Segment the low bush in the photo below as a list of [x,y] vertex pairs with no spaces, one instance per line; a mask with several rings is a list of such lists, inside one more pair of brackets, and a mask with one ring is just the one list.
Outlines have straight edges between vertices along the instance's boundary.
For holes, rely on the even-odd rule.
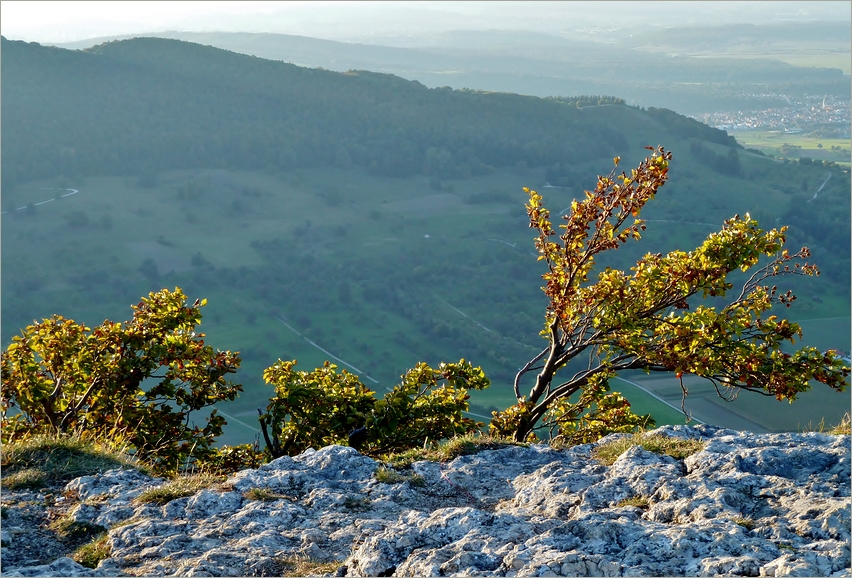
[[377,457],[393,452],[422,447],[431,440],[437,441],[477,431],[484,425],[462,415],[469,409],[467,389],[485,389],[490,383],[481,370],[462,359],[459,363],[440,364],[436,370],[421,362],[403,375],[400,383],[380,400],[356,376],[329,363],[310,372],[293,370],[297,361],[279,361],[264,372],[264,380],[275,387],[276,396],[271,399],[266,412],[260,419],[269,457],[276,458],[285,455],[297,455],[309,447],[322,447],[333,444],[350,445],[366,455]]
[[233,400],[243,388],[224,379],[239,367],[240,357],[227,351],[214,351],[195,330],[201,319],[200,307],[207,303],[199,300],[188,306],[185,295],[177,288],[152,293],[134,306],[132,320],[122,323],[107,321],[93,329],[57,315],[25,328],[20,336],[15,336],[0,358],[1,383],[2,443],[24,440],[38,435],[65,436],[82,433],[118,448],[126,449],[151,463],[158,471],[174,471],[191,465],[196,460],[214,456],[213,443],[226,421],[213,408],[204,427],[196,427],[189,419],[191,413],[225,400]]

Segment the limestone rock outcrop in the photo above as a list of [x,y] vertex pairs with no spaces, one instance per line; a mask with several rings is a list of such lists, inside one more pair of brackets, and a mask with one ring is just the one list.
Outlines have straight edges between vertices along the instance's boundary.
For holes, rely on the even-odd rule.
[[[111,555],[93,571],[64,558],[46,566],[2,569],[4,576],[91,575],[280,576],[291,559],[316,561],[315,571],[340,576],[850,576],[850,437],[815,433],[754,434],[701,425],[660,427],[652,434],[704,441],[703,449],[681,460],[632,447],[608,467],[591,458],[594,443],[558,450],[543,444],[484,451],[445,463],[417,462],[402,483],[380,483],[375,476],[379,463],[348,447],[330,446],[233,474],[225,482],[159,506],[134,502],[141,492],[166,483],[135,472],[115,470],[71,481],[65,491],[80,501],[72,513],[76,520],[107,527]],[[614,434],[597,443],[605,443],[627,434]]]

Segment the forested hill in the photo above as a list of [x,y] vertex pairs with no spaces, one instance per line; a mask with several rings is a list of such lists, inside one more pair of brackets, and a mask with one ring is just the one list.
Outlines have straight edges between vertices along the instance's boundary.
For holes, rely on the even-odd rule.
[[598,100],[545,99],[511,94],[428,87],[387,74],[356,71],[341,73],[266,60],[178,40],[147,38],[110,42],[80,52],[2,39],[3,186],[60,175],[139,175],[177,168],[285,169],[333,165],[365,167],[377,175],[402,176],[424,174],[441,178],[462,178],[521,163],[531,167],[607,159],[643,145],[665,142],[668,134],[736,147],[736,142],[725,133],[669,111],[632,109],[611,98],[600,103],[615,103],[612,115],[590,114],[582,105],[598,105]]

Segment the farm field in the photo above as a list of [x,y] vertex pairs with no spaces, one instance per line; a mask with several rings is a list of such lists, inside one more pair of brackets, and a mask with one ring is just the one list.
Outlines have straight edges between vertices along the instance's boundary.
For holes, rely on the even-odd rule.
[[[829,138],[804,136],[797,133],[792,134],[781,131],[731,131],[731,133],[742,146],[759,150],[765,154],[771,154],[777,157],[795,158],[806,157],[822,160],[832,161],[840,165],[849,166],[852,143],[849,139]],[[802,148],[793,150],[783,148],[785,144]]]

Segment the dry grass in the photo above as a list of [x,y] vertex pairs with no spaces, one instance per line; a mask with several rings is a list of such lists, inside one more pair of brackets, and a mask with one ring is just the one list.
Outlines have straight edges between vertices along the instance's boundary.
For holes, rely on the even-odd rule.
[[752,530],[755,526],[754,520],[748,517],[741,517],[731,520],[735,523],[739,525],[747,530]]
[[592,451],[592,456],[600,462],[606,465],[612,465],[617,459],[621,455],[631,447],[639,445],[646,450],[659,454],[671,456],[677,459],[682,459],[703,449],[704,443],[697,440],[687,440],[656,435],[647,435],[643,433],[637,433],[632,436],[597,446]]
[[162,486],[148,490],[139,495],[135,500],[138,503],[149,503],[162,505],[176,499],[192,495],[204,489],[224,481],[227,477],[205,474],[197,474],[199,475],[182,476],[175,479]]
[[638,507],[644,509],[648,509],[650,505],[649,498],[645,496],[636,496],[624,499],[617,503],[615,507]]
[[443,441],[433,447],[412,449],[397,453],[388,454],[382,459],[394,468],[404,468],[410,466],[413,462],[424,460],[428,461],[443,462],[449,461],[463,455],[471,455],[487,450],[494,450],[512,446],[528,446],[528,444],[517,443],[509,440],[480,434],[468,434]]
[[134,516],[118,522],[110,526],[109,530],[111,531],[121,527],[140,522],[146,519],[146,518]]
[[2,487],[8,490],[27,488],[35,488],[64,483],[77,477],[102,473],[108,470],[121,467],[134,469],[150,474],[150,469],[132,457],[97,441],[83,439],[78,436],[37,436],[26,440],[5,443],[0,450],[0,465],[3,471]]
[[408,482],[413,486],[421,487],[425,485],[425,479],[418,474],[408,475],[403,474],[391,468],[380,466],[376,471],[374,475],[378,482],[388,484],[394,484]]
[[848,411],[843,417],[840,423],[831,428],[828,432],[834,435],[852,435],[852,417]]
[[280,575],[288,577],[297,577],[320,576],[327,574],[333,574],[341,564],[337,562],[321,562],[305,557],[295,556],[282,559],[281,562],[284,567],[284,572]]
[[804,428],[803,433],[809,433],[813,432],[826,433],[833,435],[852,435],[852,420],[849,412],[848,411],[837,425],[829,427],[826,426],[824,417],[815,428],[810,422],[806,428]]

